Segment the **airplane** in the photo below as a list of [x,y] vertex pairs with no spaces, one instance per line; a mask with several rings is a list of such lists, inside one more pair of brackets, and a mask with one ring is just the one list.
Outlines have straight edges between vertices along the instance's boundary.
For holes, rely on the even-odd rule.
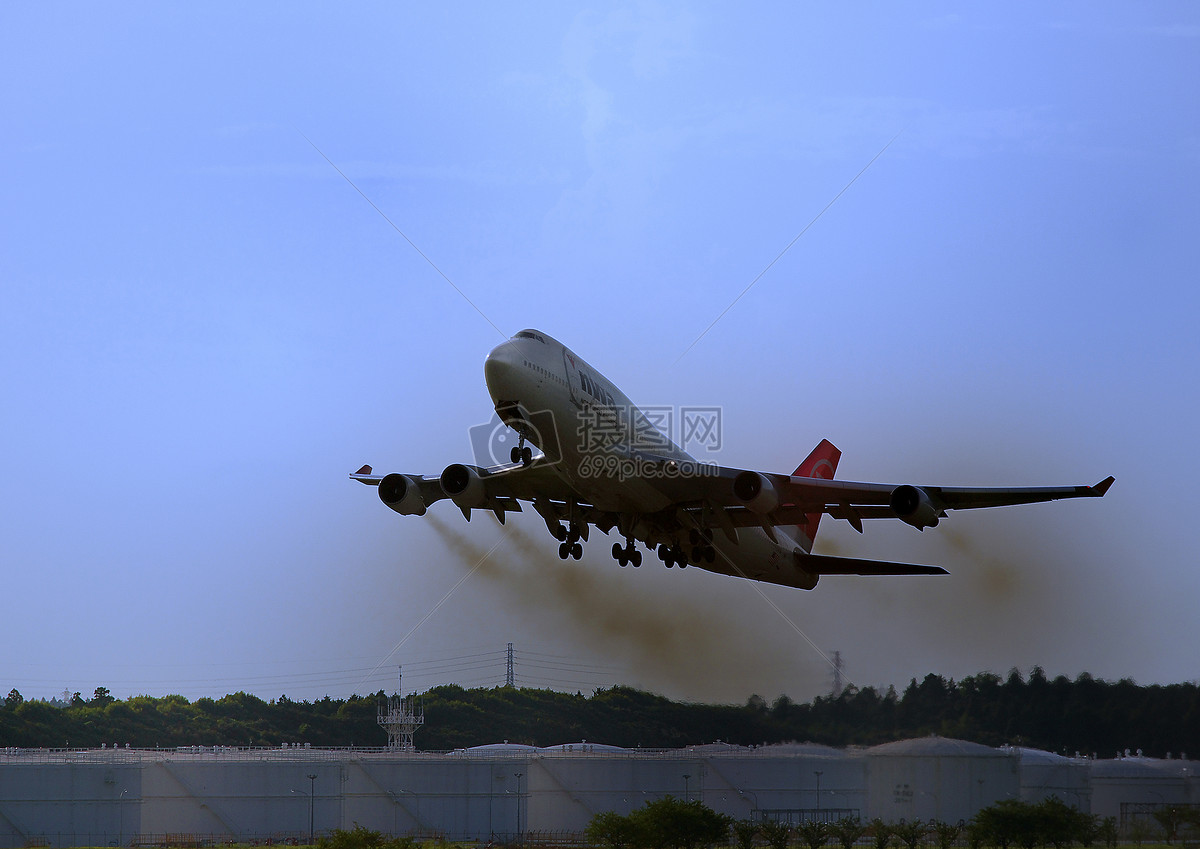
[[[790,475],[724,467],[695,458],[672,441],[606,377],[564,345],[542,331],[526,329],[494,348],[484,363],[484,379],[501,422],[519,435],[507,461],[483,466],[454,462],[437,477],[393,473],[379,476],[366,464],[349,478],[376,487],[383,504],[401,515],[423,515],[434,502],[449,498],[469,522],[473,510],[491,511],[503,525],[507,512],[522,512],[522,502],[529,502],[558,541],[560,559],[580,559],[592,525],[606,535],[615,530],[624,543],[614,542],[611,553],[621,566],[642,564],[639,541],[668,567],[692,565],[717,573],[811,591],[823,575],[895,576],[949,574],[940,567],[813,554],[813,544],[822,515],[845,521],[861,534],[864,519],[898,519],[920,530],[936,527],[948,511],[1103,496],[1115,480],[1110,476],[1093,486],[985,488],[851,482],[833,479],[842,452],[824,439]],[[540,449],[536,457],[527,442]]]

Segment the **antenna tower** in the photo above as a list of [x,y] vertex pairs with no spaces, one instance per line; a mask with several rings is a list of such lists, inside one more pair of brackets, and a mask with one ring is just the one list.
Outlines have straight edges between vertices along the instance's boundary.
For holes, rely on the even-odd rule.
[[843,663],[841,658],[840,651],[834,651],[832,665],[833,671],[832,697],[835,699],[841,696],[844,686],[843,671]]
[[513,642],[507,643],[507,657],[506,680],[505,686],[508,688],[514,688],[514,659]]
[[412,698],[403,698],[402,693],[402,671],[398,666],[398,693],[388,699],[385,706],[380,704],[377,715],[378,724],[388,732],[388,748],[403,751],[413,751],[415,747],[413,740],[414,733],[424,722],[423,707],[415,706]]

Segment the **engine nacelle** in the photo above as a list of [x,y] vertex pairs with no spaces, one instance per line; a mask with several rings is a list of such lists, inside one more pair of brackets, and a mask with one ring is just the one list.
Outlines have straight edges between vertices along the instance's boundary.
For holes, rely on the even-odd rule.
[[378,494],[382,502],[391,509],[403,515],[425,515],[426,507],[417,484],[412,478],[401,474],[393,473],[385,476],[378,485]]
[[439,479],[442,490],[457,506],[465,508],[475,508],[484,506],[485,498],[485,490],[483,482],[478,473],[474,468],[461,464],[452,464],[443,471]]
[[743,471],[736,476],[733,483],[733,490],[736,497],[751,511],[760,514],[767,514],[773,512],[779,505],[779,495],[770,480],[757,472],[749,471]]
[[889,505],[898,518],[920,530],[938,525],[941,511],[925,491],[912,485],[902,485],[895,488],[890,495]]

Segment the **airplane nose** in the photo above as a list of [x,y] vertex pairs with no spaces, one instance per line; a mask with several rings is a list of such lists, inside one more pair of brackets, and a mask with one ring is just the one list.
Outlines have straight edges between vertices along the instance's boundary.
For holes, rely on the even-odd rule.
[[513,380],[516,375],[521,356],[515,345],[510,341],[506,341],[492,350],[488,355],[484,365],[484,371],[485,381],[493,398],[505,396],[504,390],[512,386]]

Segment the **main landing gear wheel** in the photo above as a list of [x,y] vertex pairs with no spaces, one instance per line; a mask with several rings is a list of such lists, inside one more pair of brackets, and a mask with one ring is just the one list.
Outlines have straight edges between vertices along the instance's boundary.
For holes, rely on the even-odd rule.
[[715,562],[716,556],[715,549],[712,544],[712,535],[710,530],[699,530],[693,529],[688,532],[691,545],[691,561],[697,563],[704,562],[711,563]]
[[621,567],[632,564],[635,568],[640,567],[642,560],[641,552],[636,549],[631,541],[622,547],[618,542],[613,544],[611,552],[614,559],[618,562]]
[[577,560],[581,559],[583,550],[580,542],[565,541],[560,544],[558,551],[559,557],[564,560],[571,558]]
[[681,548],[664,545],[659,545],[658,552],[659,559],[669,568],[677,565],[681,568],[686,568],[687,564],[687,560]]

